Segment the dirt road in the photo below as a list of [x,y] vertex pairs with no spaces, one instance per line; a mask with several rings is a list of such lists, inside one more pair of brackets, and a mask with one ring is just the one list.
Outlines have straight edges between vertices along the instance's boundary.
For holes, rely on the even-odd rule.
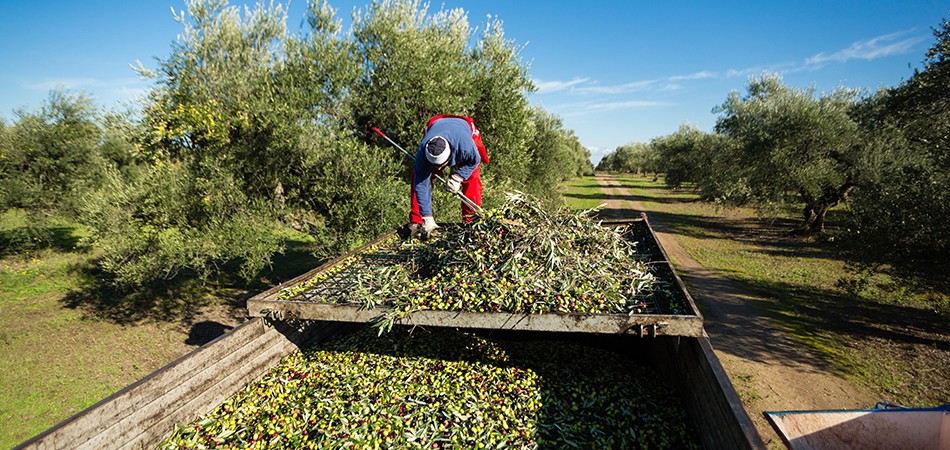
[[[760,313],[760,308],[754,304],[754,294],[746,292],[697,262],[680,245],[664,224],[650,219],[659,239],[704,315],[704,325],[713,347],[767,446],[776,449],[786,448],[765,418],[762,411],[825,409],[862,409],[874,404],[876,400],[870,393],[853,385],[847,380],[834,374],[817,356],[782,332],[773,320]],[[639,217],[641,211],[646,212],[649,219],[651,213],[610,175],[601,175],[596,178],[608,198],[605,210],[618,217]]]

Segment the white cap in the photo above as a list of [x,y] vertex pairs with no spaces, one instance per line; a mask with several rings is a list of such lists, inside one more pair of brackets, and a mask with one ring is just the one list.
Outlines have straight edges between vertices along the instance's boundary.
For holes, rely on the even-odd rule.
[[425,155],[428,161],[433,165],[439,166],[448,161],[451,149],[447,140],[441,136],[435,136],[426,143],[425,151]]

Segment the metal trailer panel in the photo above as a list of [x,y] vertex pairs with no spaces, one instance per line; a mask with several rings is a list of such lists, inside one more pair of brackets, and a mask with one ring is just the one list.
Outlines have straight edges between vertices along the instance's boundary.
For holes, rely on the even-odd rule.
[[698,338],[670,336],[645,341],[654,348],[650,353],[661,373],[666,374],[678,389],[689,415],[699,430],[704,449],[766,449],[760,436],[714,351],[705,333]]
[[[675,292],[689,308],[688,314],[588,314],[551,312],[543,314],[424,310],[414,311],[406,317],[396,320],[396,324],[511,330],[575,332],[612,334],[632,334],[655,337],[664,335],[697,337],[703,334],[702,316],[658,241],[644,213],[641,219],[602,221],[602,226],[616,226],[642,224],[647,233],[641,243],[645,249],[644,257],[661,277],[670,282]],[[380,305],[372,309],[361,309],[361,305],[289,300],[280,300],[276,298],[280,290],[303,283],[343,262],[350,257],[364,253],[392,236],[396,232],[390,232],[303,275],[253,297],[247,301],[248,314],[252,317],[263,317],[354,322],[375,322],[391,309]]]
[[[486,313],[459,311],[419,310],[395,322],[400,325],[407,325],[507,330],[601,333],[612,334],[634,334],[654,337],[660,335],[697,336],[703,332],[702,318],[665,315],[626,315],[549,313],[539,314],[506,313],[498,312]],[[279,319],[308,319],[317,318],[321,320],[351,322],[375,322],[391,308],[381,306],[367,311],[350,305],[304,302],[251,300],[246,303],[250,317],[274,316]]]
[[941,407],[931,408],[885,408],[865,410],[818,410],[765,412],[766,417],[788,447],[794,450],[840,450],[858,448],[915,449],[931,449],[950,450],[950,404]]

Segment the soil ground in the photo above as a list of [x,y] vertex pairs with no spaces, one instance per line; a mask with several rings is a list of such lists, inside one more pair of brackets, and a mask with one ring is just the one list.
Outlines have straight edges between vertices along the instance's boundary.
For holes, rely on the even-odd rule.
[[[763,411],[829,409],[864,409],[878,401],[871,392],[836,374],[820,356],[794,341],[755,304],[756,296],[701,265],[678,244],[676,238],[663,223],[649,219],[661,243],[703,313],[705,329],[715,352],[740,396],[747,411],[768,448],[786,448],[766,419]],[[615,179],[608,175],[598,175],[597,180],[607,196],[605,211],[617,218],[639,217],[641,211],[650,214],[636,198]]]

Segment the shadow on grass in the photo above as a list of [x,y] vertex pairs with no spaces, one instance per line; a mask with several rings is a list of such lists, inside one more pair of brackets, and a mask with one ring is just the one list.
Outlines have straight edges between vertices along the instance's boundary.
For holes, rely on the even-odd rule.
[[[580,199],[587,199],[604,200],[613,199],[625,201],[643,201],[668,204],[698,201],[700,200],[695,200],[673,197],[668,194],[646,195],[639,195],[625,194],[617,195],[615,194],[609,195],[603,192],[593,194],[571,193],[567,193],[562,196],[566,197]],[[621,186],[611,187],[609,186],[601,189],[625,188],[625,186]],[[663,188],[641,188],[641,190],[658,190]]]
[[[747,218],[736,219],[710,216],[649,211],[647,217],[655,231],[698,239],[726,239],[751,245],[758,248],[759,252],[773,256],[807,258],[841,258],[840,254],[836,251],[834,246],[822,240],[800,235],[795,232],[798,222],[789,218],[773,219]],[[639,211],[620,209],[605,209],[603,217],[639,217]]]
[[945,332],[950,329],[950,321],[931,310],[909,306],[874,302],[856,299],[837,289],[825,289],[782,282],[769,282],[730,278],[731,282],[739,284],[741,288],[765,297],[772,297],[778,301],[766,303],[766,311],[773,316],[778,317],[793,330],[838,331],[854,336],[877,338],[900,343],[929,345],[950,353],[950,335]]
[[600,186],[596,181],[582,184],[571,184],[572,189],[595,189],[600,188]]
[[78,246],[80,238],[76,235],[77,227],[62,225],[35,227],[22,227],[0,230],[0,257],[3,257],[32,250],[51,249],[65,252],[79,250]]
[[203,278],[192,272],[182,272],[172,279],[156,282],[138,288],[123,288],[112,283],[110,277],[94,264],[78,268],[82,282],[81,286],[68,293],[62,301],[64,306],[79,310],[92,317],[120,324],[131,324],[147,320],[168,322],[179,321],[190,324],[197,320],[202,307],[214,305],[227,307],[233,314],[239,314],[245,307],[246,300],[260,292],[320,265],[324,261],[312,255],[312,248],[307,242],[289,241],[285,253],[274,255],[270,270],[249,283],[238,276],[238,262],[226,264],[219,274],[211,278]]
[[191,326],[188,337],[185,341],[186,344],[197,346],[202,346],[214,340],[232,329],[234,327],[214,321],[202,321]]
[[[948,318],[928,309],[856,299],[837,289],[825,289],[782,282],[768,282],[702,271],[681,270],[681,275],[690,286],[703,286],[692,293],[698,297],[697,302],[707,319],[706,326],[718,349],[748,359],[763,362],[778,360],[831,371],[844,367],[860,372],[866,369],[853,367],[854,362],[836,360],[849,357],[840,353],[854,351],[865,356],[890,372],[901,373],[905,370],[915,375],[901,382],[904,386],[899,392],[909,392],[926,403],[950,395],[950,387],[945,376],[950,367],[950,336],[946,332],[950,327]],[[916,367],[884,367],[892,361],[899,361],[902,366],[913,360]],[[774,331],[773,323],[796,338],[790,339]],[[798,350],[802,343],[814,349],[815,353],[804,353]],[[718,293],[717,298],[703,298],[703,289]],[[704,305],[708,302],[718,302],[713,312]],[[918,358],[926,354],[935,355],[931,358]],[[886,348],[875,343],[888,342]],[[813,360],[816,353],[821,361]]]
[[621,200],[646,202],[662,204],[696,203],[701,203],[702,201],[698,199],[675,197],[668,194],[648,195],[644,195],[613,195],[609,197]]
[[590,194],[572,193],[568,193],[563,195],[563,197],[581,200],[601,200],[605,201],[609,198],[605,193]]

